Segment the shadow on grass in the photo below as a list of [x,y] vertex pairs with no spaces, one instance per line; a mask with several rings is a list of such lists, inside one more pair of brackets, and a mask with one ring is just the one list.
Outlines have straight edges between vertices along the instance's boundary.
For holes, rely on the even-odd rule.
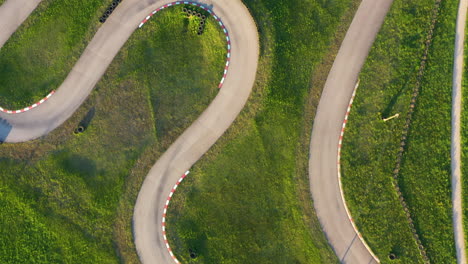
[[96,110],[94,106],[87,112],[87,113],[84,118],[80,121],[79,126],[81,126],[85,128],[86,129],[88,127],[92,120],[95,114]]
[[406,90],[407,87],[409,82],[409,78],[408,78],[395,95],[393,95],[390,101],[386,107],[382,112],[381,117],[382,119],[387,118],[391,115],[392,112],[394,112],[394,109],[393,109],[397,101],[405,90]]

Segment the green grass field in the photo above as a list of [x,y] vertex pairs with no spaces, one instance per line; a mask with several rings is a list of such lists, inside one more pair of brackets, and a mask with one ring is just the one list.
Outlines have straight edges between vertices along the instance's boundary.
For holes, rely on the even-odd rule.
[[0,50],[0,106],[9,109],[20,109],[32,104],[43,98],[52,90],[57,89],[65,78],[100,25],[98,19],[112,0],[84,0],[80,1],[64,0],[43,0],[32,14],[12,36]]
[[[338,263],[337,259],[327,242],[313,210],[308,181],[308,151],[312,120],[320,93],[338,47],[360,1],[337,1],[324,3],[320,1],[257,1],[245,0],[256,21],[260,35],[261,54],[255,87],[247,106],[229,130],[193,168],[191,173],[179,187],[169,207],[167,230],[172,249],[182,263]],[[189,250],[195,251],[199,256],[195,259],[190,259]]]
[[[423,52],[425,39],[429,27],[434,0],[405,1],[396,0],[376,41],[360,76],[360,87],[354,102],[344,139],[342,162],[343,182],[348,205],[359,229],[373,250],[384,263],[422,263],[421,259],[403,210],[391,181],[406,115],[408,111],[412,90],[416,82],[416,75]],[[442,1],[441,12],[434,31],[434,39],[429,51],[428,60],[419,96],[413,117],[399,178],[399,184],[410,210],[418,234],[432,263],[455,263],[455,249],[453,240],[450,180],[450,127],[453,51],[457,2]],[[381,119],[400,113],[400,118],[385,122]],[[399,261],[390,261],[388,257],[389,253],[395,253]]]
[[[42,139],[20,144],[4,144],[0,146],[0,246],[0,263],[138,263],[134,249],[131,234],[131,214],[139,187],[148,170],[139,168],[150,167],[175,138],[201,113],[216,94],[224,67],[226,52],[224,35],[213,18],[208,21],[204,35],[200,37],[192,32],[199,24],[192,19],[185,19],[180,5],[163,11],[154,16],[143,28],[136,31],[115,59],[105,75],[82,107],[63,125]],[[94,117],[83,134],[74,135],[73,131],[83,118],[94,111]]]

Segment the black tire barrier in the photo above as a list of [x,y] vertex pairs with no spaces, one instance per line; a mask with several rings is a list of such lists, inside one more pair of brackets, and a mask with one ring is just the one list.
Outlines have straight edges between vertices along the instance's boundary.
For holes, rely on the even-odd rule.
[[197,35],[202,35],[203,32],[202,31],[198,31]]
[[202,26],[205,24],[205,21],[202,20],[202,22],[201,20],[199,24]]
[[[423,55],[421,58],[420,67],[417,74],[417,80],[413,90],[412,96],[406,118],[400,141],[400,146],[395,165],[393,177],[395,190],[398,196],[401,205],[405,213],[409,227],[423,259],[424,263],[430,263],[426,250],[420,239],[409,209],[405,201],[404,195],[400,192],[399,183],[399,177],[400,165],[402,160],[401,158],[405,150],[405,146],[407,145],[407,137],[411,124],[412,118],[421,86],[421,80],[424,74],[428,52],[433,39],[433,31],[439,12],[441,0],[436,0],[435,9],[434,7],[432,22],[429,29],[425,43],[425,47]],[[392,252],[388,257],[391,259]]]
[[197,257],[195,253],[193,252],[190,253],[190,258],[195,259]]
[[187,13],[188,11],[188,9],[184,7],[183,10],[183,12]]
[[201,18],[204,20],[206,19],[206,16],[204,15],[203,14]]
[[200,18],[202,17],[202,14],[200,13],[196,13],[196,16]]
[[83,133],[85,130],[85,128],[84,127],[80,125],[80,126],[77,127],[74,131],[75,134]]
[[198,30],[201,31],[203,31],[203,27],[201,26],[199,26]]
[[192,15],[193,14],[192,10],[188,10],[187,13],[188,15]]
[[390,253],[389,255],[389,259],[391,260],[395,260],[396,259],[396,255],[394,253]]
[[110,16],[115,9],[122,0],[114,0],[108,8],[104,13],[102,17],[98,20],[102,23],[104,23],[108,17],[109,16]]

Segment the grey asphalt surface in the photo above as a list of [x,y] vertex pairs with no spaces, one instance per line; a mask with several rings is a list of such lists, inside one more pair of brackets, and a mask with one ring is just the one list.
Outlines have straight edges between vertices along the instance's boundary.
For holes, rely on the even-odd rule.
[[31,13],[42,0],[6,0],[0,7],[0,46],[1,48],[11,35]]
[[[44,104],[34,109],[24,113],[12,115],[0,112],[0,131],[4,134],[0,135],[6,142],[21,142],[31,140],[47,134],[60,125],[72,115],[87,97],[106,70],[117,53],[139,24],[150,12],[164,4],[172,2],[168,0],[126,0],[121,3],[97,32],[71,71],[52,97]],[[5,4],[16,5],[9,10],[19,10],[24,0],[8,0]],[[6,23],[10,27],[6,30],[11,33],[18,27],[17,23]],[[234,21],[240,15],[228,13]],[[217,0],[223,3],[229,1]]]
[[193,165],[216,141],[227,129],[242,109],[248,98],[255,80],[259,50],[257,28],[251,16],[240,0],[214,0],[209,2],[213,7],[214,12],[221,17],[230,34],[232,46],[231,63],[225,83],[218,95],[206,110],[173,144],[160,158],[150,171],[146,178],[140,191],[134,211],[134,231],[136,247],[142,263],[174,263],[168,252],[162,237],[161,222],[165,202],[172,188],[181,175]]
[[[179,177],[197,161],[216,141],[224,133],[240,112],[248,99],[255,80],[259,53],[259,39],[256,26],[246,7],[238,0],[203,0],[198,2],[208,5],[222,20],[230,35],[231,43],[231,54],[229,71],[222,88],[214,100],[202,114],[173,144],[162,156],[150,171],[141,188],[134,211],[134,233],[137,250],[142,263],[173,263],[162,238],[161,218],[166,198]],[[114,57],[142,20],[155,9],[173,1],[169,0],[126,0],[121,3],[97,32],[72,70],[53,96],[44,104],[28,112],[12,115],[0,113],[0,137],[7,142],[18,142],[27,141],[45,135],[57,127],[70,117],[86,98],[104,73]],[[23,20],[2,17],[0,8],[0,22],[3,26],[0,39],[7,39]],[[22,8],[24,3],[32,0],[8,0],[3,12],[16,12]],[[21,10],[23,19],[33,10]],[[2,24],[3,19],[12,21]]]
[[341,262],[354,264],[375,263],[376,261],[357,235],[348,217],[342,199],[339,187],[337,171],[337,163],[338,143],[345,114],[360,71],[393,0],[363,0],[349,28],[329,74],[318,106],[313,128],[310,147],[309,170],[310,186],[317,215],[328,240]]
[[464,67],[464,49],[465,29],[468,4],[468,0],[460,0],[456,28],[455,51],[454,57],[452,103],[452,127],[451,150],[451,166],[452,176],[451,183],[452,188],[453,224],[455,239],[455,243],[457,255],[457,263],[462,264],[467,263],[466,256],[466,251],[464,235],[462,201],[463,196],[462,196],[461,151],[461,138],[460,134],[461,128],[462,92],[462,82]]
[[[161,221],[162,211],[168,194],[179,177],[188,169],[209,149],[231,124],[243,107],[254,83],[259,49],[257,30],[254,22],[247,10],[239,0],[204,0],[203,3],[213,6],[213,10],[221,17],[230,33],[232,45],[232,53],[230,69],[224,85],[218,95],[206,110],[176,141],[163,155],[150,171],[143,184],[134,211],[134,234],[138,253],[143,263],[173,263],[172,259],[168,253],[161,235]],[[310,169],[311,190],[318,216],[328,239],[342,263],[371,263],[375,261],[357,236],[346,214],[338,186],[336,159],[338,140],[344,115],[360,70],[388,9],[393,0],[363,0],[341,47],[325,85],[315,118],[311,142]],[[162,0],[127,0],[122,2],[107,21],[98,31],[68,76],[52,98],[46,103],[28,112],[15,115],[0,114],[1,124],[8,127],[5,142],[18,142],[30,140],[46,134],[67,120],[87,97],[112,60],[143,18],[156,8],[172,1]],[[0,9],[0,47],[37,4],[39,0],[8,0]],[[20,15],[15,18],[9,17],[15,8]]]

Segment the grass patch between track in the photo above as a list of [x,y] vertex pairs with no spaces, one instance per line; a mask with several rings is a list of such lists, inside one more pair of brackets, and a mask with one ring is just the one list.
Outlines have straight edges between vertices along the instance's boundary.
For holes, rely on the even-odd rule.
[[36,102],[44,97],[51,91],[59,87],[100,25],[98,19],[112,0],[84,0],[80,1],[66,0],[43,0],[33,12],[3,46],[0,50],[0,107],[14,110],[23,108]]
[[[405,1],[395,0],[391,10],[384,23],[360,76],[360,86],[355,99],[344,138],[342,160],[343,184],[348,205],[359,229],[371,247],[383,263],[390,262],[388,255],[393,252],[401,263],[421,263],[422,261],[392,183],[392,176],[404,123],[421,58],[434,4],[434,0]],[[437,22],[419,97],[416,106],[399,177],[399,183],[412,215],[416,229],[432,263],[456,263],[453,238],[450,175],[450,128],[452,73],[457,2],[442,1],[442,8]],[[400,113],[400,118],[385,122],[381,119]]]
[[[344,1],[323,3],[319,1],[292,1],[285,3],[278,1],[255,1],[245,0],[256,22],[259,30],[261,50],[257,80],[252,95],[245,108],[230,129],[194,167],[191,173],[179,187],[171,202],[167,225],[168,235],[172,249],[182,263],[338,263],[337,259],[327,242],[313,210],[308,181],[308,151],[312,120],[323,84],[334,57],[359,1]],[[189,256],[189,250],[195,251],[198,257],[192,261]]]
[[[179,6],[163,10],[156,15],[142,28],[135,32],[114,60],[104,76],[83,106],[63,125],[42,139],[20,144],[2,144],[0,148],[0,263],[119,263],[137,263],[130,226],[133,207],[140,185],[148,170],[139,170],[152,165],[173,140],[202,112],[217,93],[225,62],[226,46],[224,35],[214,19],[210,17],[203,36],[198,36],[189,30],[199,25],[194,21],[186,21]],[[84,134],[74,135],[73,131],[80,122],[94,108],[95,114]]]

